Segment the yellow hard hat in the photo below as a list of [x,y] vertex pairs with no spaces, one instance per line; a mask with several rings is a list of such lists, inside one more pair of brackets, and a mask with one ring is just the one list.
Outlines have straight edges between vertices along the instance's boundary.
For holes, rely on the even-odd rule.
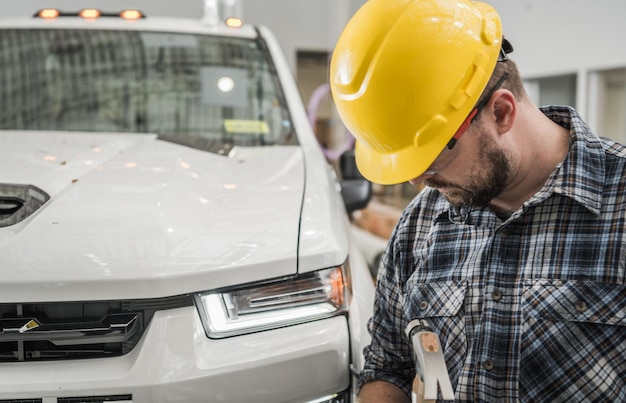
[[370,181],[382,184],[397,184],[413,179],[424,173],[444,148],[469,114],[487,85],[499,56],[502,42],[501,21],[496,11],[486,3],[464,0],[368,0],[354,15],[345,27],[336,44],[330,64],[330,88],[337,112],[348,129],[356,137],[355,155],[359,170]]

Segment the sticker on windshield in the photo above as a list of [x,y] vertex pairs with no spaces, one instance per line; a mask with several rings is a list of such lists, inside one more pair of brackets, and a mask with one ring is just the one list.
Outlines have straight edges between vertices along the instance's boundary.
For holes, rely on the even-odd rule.
[[224,120],[224,126],[227,133],[254,134],[269,134],[269,127],[266,121],[250,120],[236,120],[232,119],[230,120]]

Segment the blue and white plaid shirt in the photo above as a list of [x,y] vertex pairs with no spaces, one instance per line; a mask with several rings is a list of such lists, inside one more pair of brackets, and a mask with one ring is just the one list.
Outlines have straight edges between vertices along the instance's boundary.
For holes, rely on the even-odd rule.
[[410,320],[426,318],[440,338],[457,401],[482,402],[626,402],[626,147],[593,134],[574,110],[568,107],[541,108],[549,118],[571,131],[569,154],[541,190],[504,221],[488,209],[452,208],[437,190],[426,188],[407,206],[394,231],[380,269],[373,317],[369,324],[373,342],[365,350],[366,364],[359,376],[360,384],[376,379],[389,381],[409,393],[414,375],[413,352],[403,332]]

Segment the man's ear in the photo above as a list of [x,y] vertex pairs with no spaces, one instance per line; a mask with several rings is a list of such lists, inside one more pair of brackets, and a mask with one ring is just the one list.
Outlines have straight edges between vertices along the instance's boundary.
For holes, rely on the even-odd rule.
[[508,132],[512,127],[515,120],[517,109],[517,103],[513,94],[509,90],[503,89],[499,89],[493,95],[488,106],[493,111],[496,125],[497,125],[499,134],[500,133]]

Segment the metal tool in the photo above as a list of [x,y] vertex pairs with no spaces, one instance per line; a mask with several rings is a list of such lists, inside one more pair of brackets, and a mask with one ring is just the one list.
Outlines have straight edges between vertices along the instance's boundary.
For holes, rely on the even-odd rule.
[[431,401],[433,402],[437,400],[438,385],[444,400],[454,400],[454,392],[446,365],[442,348],[437,334],[433,332],[428,322],[423,319],[415,319],[408,324],[405,330],[407,336],[412,343],[416,361],[416,376],[413,385],[412,399],[414,403],[419,403]]

